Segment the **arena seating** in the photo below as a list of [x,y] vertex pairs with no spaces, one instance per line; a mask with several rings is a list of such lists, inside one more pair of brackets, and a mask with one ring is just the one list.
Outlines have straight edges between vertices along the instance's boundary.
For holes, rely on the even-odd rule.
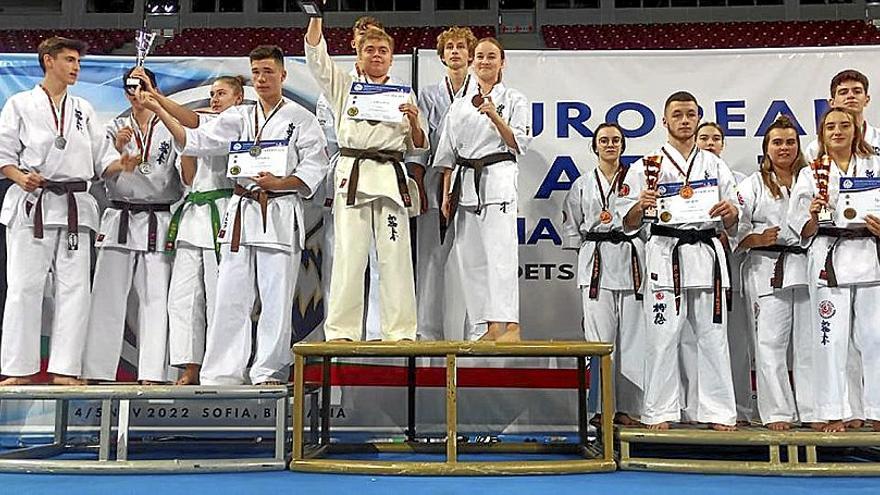
[[838,46],[880,44],[880,30],[863,21],[783,21],[761,22],[649,24],[589,25],[546,25],[542,27],[542,34],[547,48],[569,50],[675,49],[750,48],[773,47]]
[[[303,40],[306,28],[283,28],[247,27],[245,28],[191,28],[185,29],[155,52],[161,55],[204,56],[245,56],[254,47],[260,44],[278,44],[287,55],[303,55]],[[436,44],[436,36],[446,28],[437,25],[436,27],[387,27],[388,32],[395,38],[395,53],[411,53],[414,48],[434,48]],[[330,54],[350,54],[351,30],[346,28],[329,28],[324,30]],[[477,26],[472,28],[477,37],[493,36],[496,30],[491,26]]]
[[134,40],[134,29],[71,29],[59,30],[43,29],[39,30],[21,29],[0,31],[0,52],[7,53],[19,53],[36,52],[37,47],[42,40],[55,35],[69,37],[82,40],[88,42],[90,46],[89,53],[94,54],[108,54],[121,47],[126,43]]

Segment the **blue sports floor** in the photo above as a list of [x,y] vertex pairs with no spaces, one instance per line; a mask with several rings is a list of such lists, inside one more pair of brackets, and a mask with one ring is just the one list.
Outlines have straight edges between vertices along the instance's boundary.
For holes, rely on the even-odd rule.
[[91,494],[106,494],[194,495],[206,493],[212,495],[241,494],[332,495],[341,494],[372,495],[457,494],[504,495],[527,494],[554,495],[570,494],[587,495],[686,495],[735,494],[750,495],[765,494],[784,495],[807,494],[815,495],[880,494],[880,478],[799,478],[693,475],[629,472],[581,475],[511,477],[377,477],[354,475],[305,474],[285,472],[185,475],[48,475],[0,474],[0,495],[60,494],[67,495]]

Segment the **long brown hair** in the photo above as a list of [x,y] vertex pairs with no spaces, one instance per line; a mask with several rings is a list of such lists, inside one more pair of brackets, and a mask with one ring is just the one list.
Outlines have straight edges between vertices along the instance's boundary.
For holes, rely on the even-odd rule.
[[830,107],[823,115],[820,121],[818,133],[818,156],[821,157],[827,153],[825,142],[825,124],[828,117],[831,113],[837,112],[845,114],[850,122],[854,129],[854,136],[850,151],[856,156],[861,157],[867,157],[875,154],[873,147],[865,141],[862,127],[857,124],[857,116],[854,111],[844,107]]
[[794,130],[797,141],[797,155],[792,165],[791,171],[792,175],[792,180],[796,180],[801,169],[807,166],[808,164],[801,150],[801,144],[797,127],[788,115],[780,115],[767,129],[763,139],[762,147],[763,155],[762,161],[760,165],[760,172],[764,184],[770,191],[773,197],[777,199],[782,197],[781,190],[773,172],[773,164],[768,152],[771,131],[777,129],[781,130],[788,129]]
[[[480,38],[474,46],[474,52],[477,46],[482,43],[485,42],[489,43],[495,46],[499,50],[502,63],[505,59],[505,51],[501,42],[497,39],[493,37],[484,37]],[[502,69],[499,69],[497,78],[496,83],[501,83],[502,79]],[[475,60],[474,54],[472,54],[472,58]]]

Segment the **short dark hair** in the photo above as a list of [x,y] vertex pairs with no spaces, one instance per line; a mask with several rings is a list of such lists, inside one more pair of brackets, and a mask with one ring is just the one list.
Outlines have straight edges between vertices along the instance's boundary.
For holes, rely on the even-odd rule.
[[724,131],[718,123],[710,121],[707,121],[702,123],[698,126],[696,131],[696,135],[699,135],[700,130],[706,127],[710,127],[716,129],[720,134],[723,143],[725,140],[725,136]]
[[835,93],[838,86],[845,82],[851,81],[861,83],[864,89],[865,93],[867,93],[869,88],[869,82],[867,77],[860,71],[853,69],[848,69],[840,72],[833,77],[830,84],[830,95],[832,99],[835,95]]
[[44,59],[44,55],[49,55],[54,58],[63,50],[68,49],[77,51],[81,57],[88,51],[88,43],[79,40],[57,36],[53,36],[42,41],[39,45],[37,50],[40,66],[44,73],[46,71]]
[[[149,69],[142,67],[144,72],[150,81],[150,82],[153,87],[158,89],[156,78],[154,72]],[[132,73],[137,67],[131,67],[124,74],[122,79],[123,83],[123,87],[125,87],[126,81],[130,77]],[[144,89],[143,83],[141,82],[142,89]]]
[[260,45],[253,49],[249,54],[249,58],[250,62],[261,60],[272,59],[277,62],[280,67],[284,68],[284,54],[281,48],[276,45]]
[[692,93],[685,91],[677,91],[668,97],[664,105],[664,114],[672,102],[692,102],[698,105],[697,99]]
[[605,122],[596,127],[591,140],[591,148],[594,153],[598,155],[597,139],[598,133],[602,130],[606,128],[612,128],[617,129],[621,136],[621,154],[625,151],[626,147],[626,139],[624,131],[622,127],[618,123],[612,122]]

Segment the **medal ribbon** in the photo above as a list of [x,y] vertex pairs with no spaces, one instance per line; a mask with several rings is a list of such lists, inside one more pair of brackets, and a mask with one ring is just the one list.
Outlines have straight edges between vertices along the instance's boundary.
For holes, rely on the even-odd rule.
[[271,119],[280,109],[286,101],[282,98],[275,106],[263,123],[262,129],[259,125],[259,114],[262,109],[262,105],[258,102],[254,114],[254,141],[253,146],[258,146],[260,142],[262,131]]
[[46,95],[52,110],[53,121],[59,136],[60,137],[64,137],[64,125],[66,110],[67,93],[65,93],[61,103],[60,113],[56,108],[53,100],[47,89],[41,85],[41,88]]
[[594,171],[595,178],[599,189],[601,206],[603,211],[609,211],[608,207],[611,195],[614,193],[618,175],[620,170],[619,166],[610,182],[610,186],[608,193],[606,194],[602,185],[602,182],[599,176],[599,168],[597,167]]
[[684,178],[684,184],[687,185],[689,184],[689,176],[692,170],[693,164],[698,153],[697,152],[696,146],[695,144],[693,149],[692,149],[690,154],[691,158],[688,164],[688,167],[686,173],[666,149],[667,148],[663,147],[661,149],[665,156],[670,160],[673,165],[679,172]]
[[148,129],[146,139],[144,139],[140,126],[135,118],[133,114],[130,117],[133,124],[135,139],[136,144],[140,153],[142,163],[148,161],[154,130],[160,119],[154,114],[148,125]]
[[[456,94],[454,91],[448,76],[444,80],[450,101],[451,102],[455,100]],[[471,75],[468,73],[461,89],[460,89],[462,97],[464,95],[469,84],[470,79]]]

